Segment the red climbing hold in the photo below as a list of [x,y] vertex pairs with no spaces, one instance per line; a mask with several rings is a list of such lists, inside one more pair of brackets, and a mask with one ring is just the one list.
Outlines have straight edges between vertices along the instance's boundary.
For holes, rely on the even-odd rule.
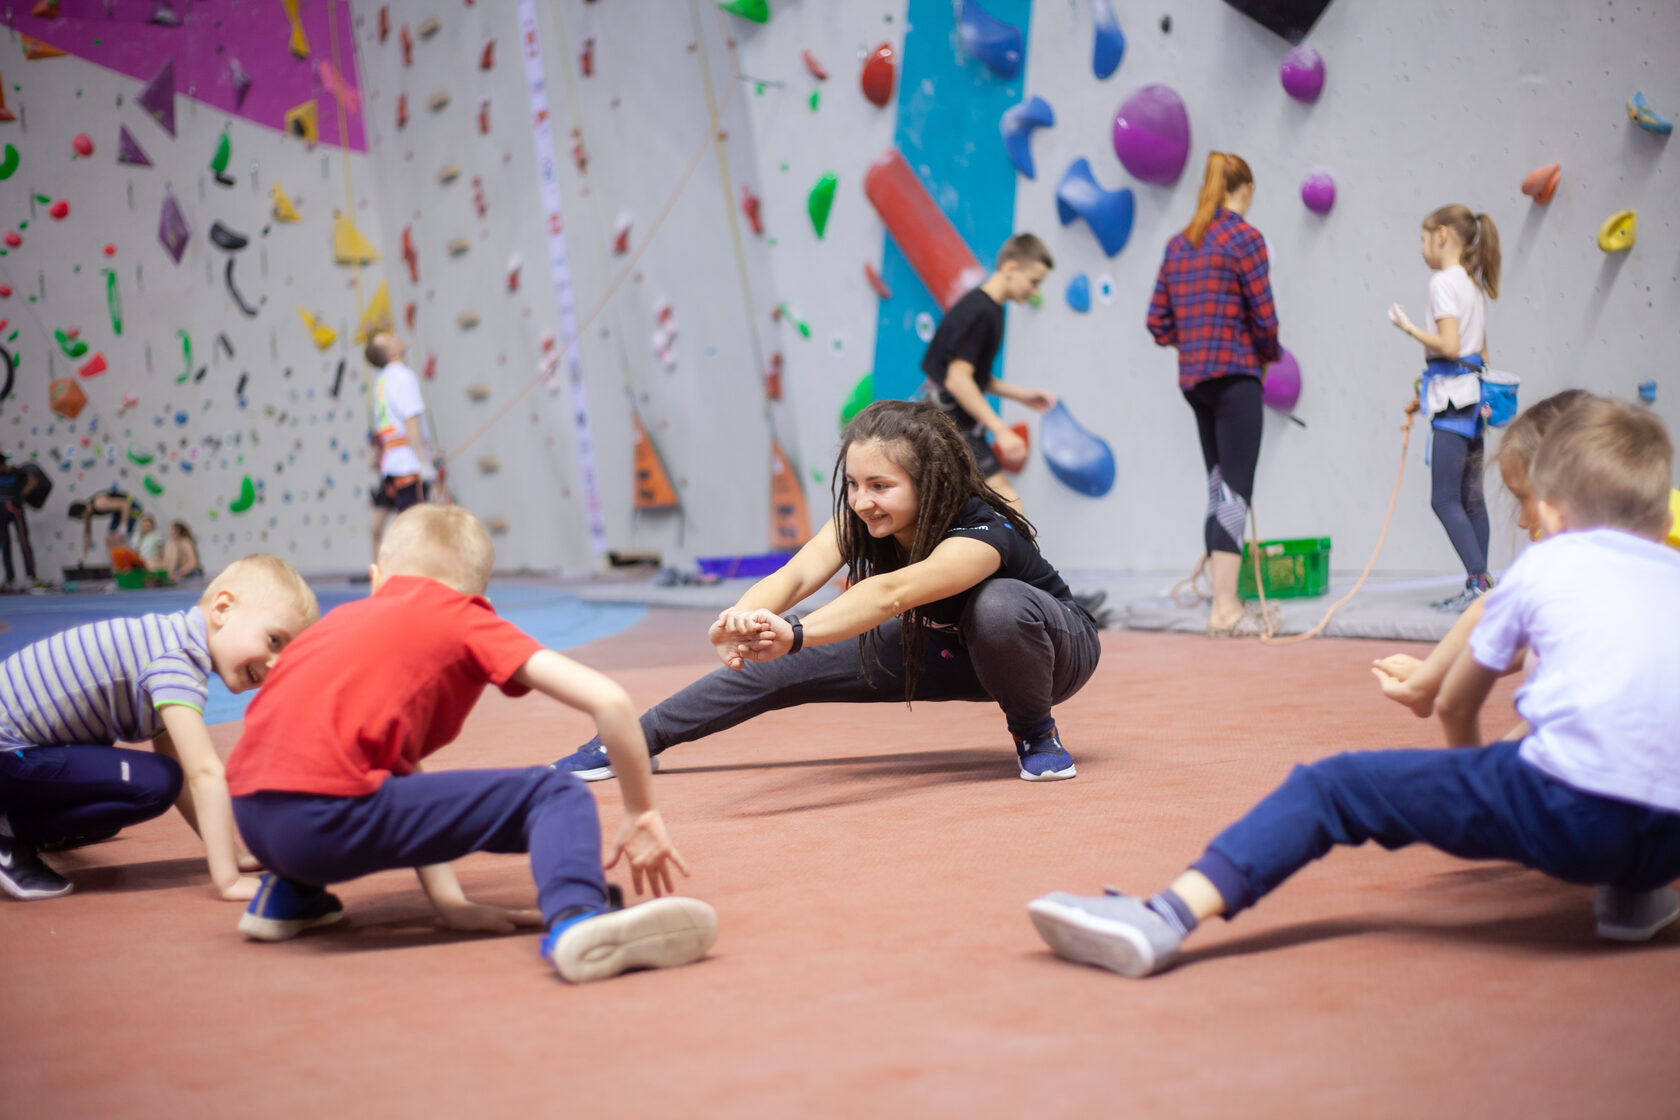
[[378,41],[382,44],[388,39],[390,27],[388,6],[381,6],[378,16]]
[[424,367],[423,374],[426,380],[434,380],[436,376],[436,358],[435,353],[429,353]]
[[417,304],[412,301],[406,304],[405,313],[405,320],[407,328],[411,333],[414,329],[415,321],[417,310]]
[[400,31],[400,41],[402,50],[404,66],[408,67],[412,65],[413,39],[408,25],[404,24]]
[[586,78],[593,76],[594,62],[593,58],[595,38],[591,37],[585,39],[583,48],[580,54],[580,68],[582,76]]
[[871,103],[879,107],[886,107],[891,100],[895,80],[894,51],[890,44],[882,43],[870,53],[863,67],[860,80],[862,92]]
[[399,94],[396,115],[396,126],[399,131],[404,128],[408,120],[408,105],[406,93]]
[[85,134],[79,134],[74,137],[72,142],[75,152],[82,157],[92,156],[95,147],[90,137]]
[[892,299],[892,291],[871,263],[865,262],[863,267],[866,279],[879,297],[884,300]]
[[826,70],[815,57],[809,49],[802,51],[802,59],[806,69],[817,80],[827,80],[829,75]]
[[70,209],[69,204],[63,200],[59,200],[52,203],[48,211],[50,216],[56,220],[61,220],[68,216]]
[[104,247],[103,252],[106,257],[112,257],[117,253],[116,245],[107,243]]
[[492,69],[494,65],[494,57],[495,39],[487,42],[481,54],[479,64],[479,68],[484,71],[488,71]]
[[488,134],[490,130],[490,99],[482,99],[478,115],[478,127],[481,134]]
[[475,176],[473,180],[473,202],[478,218],[483,219],[486,215],[486,205],[482,178]]
[[13,293],[12,288],[8,285],[0,284],[0,298],[10,298]]
[[4,235],[3,239],[6,245],[11,248],[16,248],[21,246],[23,242],[21,235],[14,231],[7,231]]
[[405,225],[402,235],[402,255],[407,265],[411,279],[411,283],[418,283],[418,268],[417,255],[412,239],[411,227]]
[[741,208],[755,234],[762,235],[763,227],[761,209],[761,200],[746,183],[741,186]]
[[99,375],[107,371],[106,361],[102,353],[97,353],[78,369],[79,376],[85,379]]

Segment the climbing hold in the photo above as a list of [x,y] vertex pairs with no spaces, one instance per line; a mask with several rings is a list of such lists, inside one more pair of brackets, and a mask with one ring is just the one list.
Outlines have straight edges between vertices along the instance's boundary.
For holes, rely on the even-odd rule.
[[140,448],[136,445],[130,443],[126,453],[129,460],[137,466],[149,466],[155,459],[155,454]]
[[942,311],[947,309],[986,278],[986,272],[897,148],[891,148],[869,166],[864,182],[865,192],[902,254]]
[[226,174],[231,155],[231,141],[229,132],[224,129],[220,134],[215,152],[209,165],[215,180],[218,184],[229,187],[234,186],[234,180]]
[[484,519],[484,524],[487,530],[494,535],[505,535],[509,530],[509,522],[507,518],[499,516],[492,516]]
[[1300,190],[1302,200],[1308,209],[1317,214],[1322,215],[1328,213],[1334,205],[1336,194],[1335,181],[1327,172],[1315,171],[1307,175],[1303,180]]
[[770,17],[770,10],[768,0],[718,0],[717,6],[721,11],[761,24],[767,23]]
[[1112,304],[1114,300],[1114,280],[1107,274],[1100,274],[1095,279],[1094,283],[1097,297],[1103,304]]
[[84,379],[95,377],[106,372],[108,367],[105,359],[102,353],[96,353],[89,360],[78,368],[78,375]]
[[118,152],[117,159],[119,163],[137,166],[151,166],[152,162],[125,126],[119,126]]
[[925,343],[930,342],[935,332],[935,323],[932,315],[925,311],[917,314],[914,323],[914,328],[919,340]]
[[300,215],[282,186],[277,181],[271,188],[272,212],[274,219],[281,222],[294,223],[301,221]]
[[175,89],[172,59],[165,63],[158,73],[142,90],[135,100],[141,108],[172,136],[176,135],[174,100]]
[[179,27],[183,23],[171,0],[156,0],[152,14],[147,22],[158,26],[171,27]]
[[309,45],[298,11],[298,0],[283,0],[283,5],[290,25],[289,48],[292,54],[299,59],[307,58],[310,52]]
[[318,350],[325,351],[336,341],[337,335],[336,331],[319,318],[299,304],[297,311],[311,335],[312,339]]
[[408,67],[412,65],[412,55],[413,41],[408,24],[403,24],[400,33],[400,41],[404,66]]
[[[1011,430],[1025,444],[1030,444],[1030,428],[1027,423],[1021,422],[1011,426]],[[1020,468],[1010,468],[1006,466],[1005,469],[1014,475],[1024,469],[1026,464],[1024,460]],[[995,443],[995,439],[988,442]]]
[[143,484],[148,493],[154,496],[158,496],[164,494],[164,487],[149,473],[143,477]]
[[616,255],[623,255],[629,251],[629,239],[632,222],[631,216],[625,211],[620,211],[615,218],[613,244],[613,250]]
[[1126,42],[1112,7],[1111,0],[1092,0],[1094,30],[1093,59],[1093,72],[1098,79],[1105,79],[1111,76],[1120,64],[1124,53]]
[[408,119],[408,105],[406,92],[398,95],[396,114],[396,129],[401,130],[406,126]]
[[490,130],[490,101],[487,97],[481,101],[477,117],[479,134],[488,134]]
[[1301,390],[1301,372],[1295,356],[1286,349],[1282,349],[1279,359],[1266,368],[1263,379],[1262,399],[1264,404],[1282,413],[1290,413],[1298,402]]
[[823,238],[831,209],[837,184],[837,176],[831,172],[823,175],[812,188],[808,196],[807,205],[810,218],[818,238]]
[[821,98],[821,91],[818,89],[811,92],[809,99],[809,105],[812,112],[818,111]]
[[67,51],[26,35],[20,35],[21,42],[25,49],[25,60],[38,60],[65,56]]
[[865,375],[857,382],[844,402],[840,414],[840,425],[843,429],[856,415],[874,401],[873,374]]
[[1085,313],[1089,311],[1091,306],[1091,298],[1090,283],[1085,273],[1078,273],[1069,282],[1066,289],[1066,300],[1069,306],[1076,312]]
[[250,242],[248,237],[230,229],[218,220],[214,222],[209,232],[210,240],[218,247],[228,251],[237,251],[245,247]]
[[123,321],[120,298],[115,270],[105,269],[106,289],[108,312],[114,335],[121,336],[123,332]]
[[475,176],[473,180],[473,199],[475,212],[481,220],[486,216],[486,205],[482,178]]
[[388,38],[390,29],[388,5],[382,5],[378,14],[378,40],[382,45]]
[[0,180],[9,179],[16,170],[20,162],[20,157],[16,148],[9,143],[4,146],[4,154],[0,158]]
[[1112,131],[1113,146],[1121,162],[1134,177],[1156,185],[1171,185],[1178,180],[1187,159],[1190,147],[1190,128],[1183,102],[1170,87],[1153,83],[1137,91],[1124,102],[1115,116]]
[[16,115],[7,107],[5,103],[3,86],[0,86],[0,123],[13,122],[17,120]]
[[1080,218],[1084,219],[1097,238],[1107,256],[1113,257],[1125,246],[1132,228],[1135,204],[1133,193],[1128,187],[1113,192],[1103,188],[1094,180],[1088,161],[1082,157],[1071,164],[1058,185],[1056,195],[1059,222],[1065,226]]
[[239,496],[228,503],[229,512],[237,514],[247,512],[256,502],[256,489],[251,477],[247,475],[242,478]]
[[76,382],[68,378],[61,378],[52,381],[49,386],[49,408],[55,414],[65,419],[74,420],[87,403],[87,396]]
[[[1639,383],[1637,387],[1637,393],[1640,400],[1650,404],[1656,401],[1657,383],[1655,379],[1650,379]],[[1680,532],[1680,523],[1671,527],[1671,539],[1674,532]]]
[[1674,127],[1671,122],[1657,114],[1641,92],[1636,92],[1630,100],[1627,109],[1629,117],[1641,128],[1648,132],[1659,135],[1670,135]]
[[401,238],[402,254],[410,275],[411,283],[418,283],[417,253],[412,240],[411,226],[404,226]]
[[863,266],[865,276],[867,281],[880,299],[886,300],[892,298],[892,291],[878,272],[871,263],[865,262]]
[[471,245],[470,238],[462,237],[451,240],[447,243],[446,248],[447,252],[452,256],[459,256],[464,254],[470,250]]
[[1101,497],[1112,488],[1115,478],[1115,459],[1108,443],[1082,427],[1074,418],[1063,399],[1046,413],[1040,424],[1040,443],[1043,456],[1054,475],[1072,490],[1092,497]]
[[72,141],[72,146],[77,155],[85,157],[93,155],[94,150],[92,139],[85,134],[77,134]]
[[1597,246],[1605,252],[1616,252],[1630,250],[1636,239],[1636,212],[1632,210],[1624,210],[1611,215],[1601,226],[1597,235]]
[[960,13],[959,36],[965,50],[985,64],[996,76],[1006,80],[1016,77],[1022,68],[1024,37],[1019,29],[992,16],[984,10],[976,0],[963,0]]
[[499,471],[501,464],[499,458],[491,455],[478,457],[476,464],[481,473],[488,474],[492,474]]
[[1325,79],[1325,67],[1320,53],[1311,47],[1297,46],[1287,53],[1280,67],[1280,80],[1288,95],[1298,101],[1308,103],[1315,102],[1321,94]]
[[488,400],[491,394],[490,385],[483,383],[475,383],[467,387],[466,392],[470,401],[479,402]]
[[79,358],[87,352],[88,348],[87,344],[76,337],[74,333],[59,329],[54,332],[56,340],[62,353],[68,358],[73,359]]
[[354,225],[348,216],[335,210],[332,235],[334,258],[337,263],[369,264],[382,258],[374,246]]
[[1547,204],[1552,198],[1559,184],[1561,176],[1560,164],[1554,163],[1533,169],[1523,180],[1521,188],[1523,194],[1532,196],[1537,204]]
[[57,200],[51,204],[48,211],[49,215],[55,220],[62,220],[69,215],[70,209],[68,202],[64,200]]
[[807,71],[816,79],[820,81],[827,80],[829,74],[808,48],[802,52],[802,60]]
[[436,178],[440,184],[446,184],[452,182],[459,177],[461,170],[458,164],[447,164],[438,171]]
[[583,47],[579,55],[579,64],[581,75],[586,78],[593,76],[594,66],[594,50],[595,40],[592,36],[584,40]]
[[434,93],[428,101],[428,106],[431,111],[436,112],[447,106],[451,99],[448,91],[441,90]]
[[33,18],[56,19],[60,17],[59,5],[61,0],[37,0],[30,13]]
[[1000,129],[1009,158],[1019,172],[1030,179],[1035,178],[1035,166],[1030,145],[1030,135],[1034,129],[1055,125],[1053,108],[1042,97],[1034,96],[1027,101],[1016,105],[1005,111],[1000,118]]
[[387,278],[382,277],[359,321],[354,337],[354,342],[363,343],[375,332],[392,330],[390,299]]
[[437,34],[441,28],[441,21],[436,17],[430,17],[418,25],[418,33],[421,39],[429,39]]
[[480,315],[474,311],[466,311],[457,316],[457,322],[459,327],[464,330],[476,328],[480,324],[481,320]]
[[886,107],[892,98],[896,72],[893,47],[883,41],[868,56],[861,71],[860,80],[861,89],[867,100],[878,107]]
[[22,236],[15,231],[7,231],[4,235],[4,242],[10,248],[16,248],[21,246],[23,242]]
[[190,237],[190,232],[177,202],[171,190],[166,186],[165,196],[161,206],[158,230],[158,239],[178,266]]
[[494,57],[495,39],[486,42],[480,56],[479,67],[480,71],[490,71],[494,65]]
[[312,99],[287,111],[284,117],[285,131],[304,140],[307,145],[313,146],[319,139],[318,111],[316,101]]
[[748,184],[743,183],[740,192],[740,207],[755,235],[763,235],[763,223],[761,209],[761,199]]
[[506,290],[511,293],[519,290],[522,265],[522,257],[516,252],[510,255],[506,267]]
[[230,56],[228,61],[229,77],[234,93],[235,106],[236,110],[241,109],[244,101],[248,95],[253,84],[253,80],[237,59]]
[[360,108],[360,92],[348,82],[328,60],[322,60],[317,63],[316,71],[321,84],[347,113],[358,113]]
[[[182,384],[191,376],[193,364],[192,355],[192,345],[189,333],[184,329],[178,329],[177,333],[182,343],[183,363],[183,370],[176,378],[176,384]],[[177,423],[185,422],[178,418]]]

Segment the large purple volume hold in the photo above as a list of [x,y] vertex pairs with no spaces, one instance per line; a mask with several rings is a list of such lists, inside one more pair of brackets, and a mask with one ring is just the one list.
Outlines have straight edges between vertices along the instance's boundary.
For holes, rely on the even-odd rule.
[[1175,183],[1183,171],[1190,149],[1190,126],[1183,102],[1171,88],[1160,84],[1145,86],[1125,100],[1117,113],[1113,125],[1113,144],[1118,157],[1129,173],[1143,181],[1163,186]]

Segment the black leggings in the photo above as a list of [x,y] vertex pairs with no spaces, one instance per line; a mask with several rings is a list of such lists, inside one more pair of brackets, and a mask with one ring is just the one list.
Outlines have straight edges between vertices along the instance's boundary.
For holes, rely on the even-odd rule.
[[1208,504],[1204,535],[1207,552],[1241,553],[1241,540],[1252,496],[1263,425],[1262,383],[1258,378],[1246,375],[1233,375],[1202,381],[1183,392],[1195,414],[1208,481]]
[[[1482,485],[1484,444],[1482,432],[1479,425],[1474,440],[1437,427],[1431,430],[1432,508],[1444,527],[1469,576],[1486,574],[1490,527]],[[1463,411],[1473,417],[1476,405],[1462,410],[1453,409],[1449,416]]]

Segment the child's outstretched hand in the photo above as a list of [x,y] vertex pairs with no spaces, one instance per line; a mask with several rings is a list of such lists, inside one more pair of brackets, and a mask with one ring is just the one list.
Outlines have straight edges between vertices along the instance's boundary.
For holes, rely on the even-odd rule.
[[1055,407],[1058,401],[1058,396],[1053,392],[1043,389],[1023,389],[1019,402],[1040,412],[1045,412]]
[[1409,708],[1422,719],[1433,714],[1433,705],[1440,682],[1429,679],[1429,675],[1418,671],[1425,665],[1420,659],[1404,654],[1395,654],[1373,662],[1372,671],[1386,697]]
[[512,909],[477,903],[462,898],[458,900],[434,901],[434,907],[446,927],[452,930],[470,932],[510,933],[521,927],[534,928],[544,925],[542,911],[534,909]]
[[1388,310],[1387,315],[1390,322],[1407,335],[1412,335],[1416,329],[1400,304],[1395,301]]
[[642,894],[645,876],[648,892],[656,896],[671,893],[675,886],[670,869],[673,864],[686,878],[690,874],[686,864],[669,838],[658,809],[650,809],[634,816],[627,814],[621,823],[604,868],[609,869],[616,865],[621,857],[628,856],[635,893]]

